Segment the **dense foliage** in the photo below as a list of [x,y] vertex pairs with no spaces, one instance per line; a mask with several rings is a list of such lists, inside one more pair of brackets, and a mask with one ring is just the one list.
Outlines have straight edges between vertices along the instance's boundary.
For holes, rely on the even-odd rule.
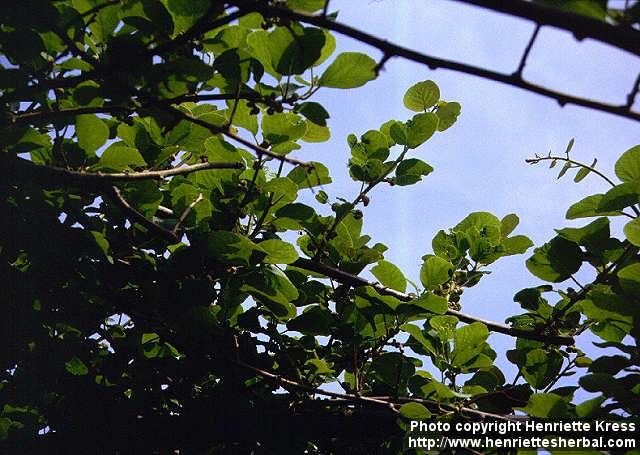
[[[290,19],[292,9],[333,21],[322,0],[212,2],[203,0],[28,0],[2,3],[0,16],[1,198],[0,276],[3,317],[0,321],[0,441],[5,450],[40,451],[73,446],[78,454],[97,444],[107,452],[202,452],[230,449],[260,453],[362,453],[382,448],[391,453],[401,450],[406,418],[508,418],[516,411],[544,418],[640,415],[640,359],[637,348],[640,289],[640,145],[625,152],[616,163],[616,181],[570,158],[570,153],[532,159],[562,164],[561,175],[576,169],[575,181],[597,173],[613,186],[607,193],[589,196],[568,208],[567,219],[596,218],[583,227],[559,229],[555,238],[531,251],[525,266],[544,284],[515,293],[514,302],[522,308],[502,326],[461,312],[465,289],[478,284],[494,262],[505,256],[525,253],[534,245],[525,235],[511,235],[520,220],[513,213],[500,218],[485,212],[473,212],[453,228],[439,231],[424,256],[419,285],[409,282],[398,267],[384,259],[386,247],[361,231],[369,195],[378,185],[391,185],[399,192],[424,180],[434,169],[420,158],[420,147],[435,134],[450,134],[462,107],[444,99],[434,81],[416,81],[402,99],[408,115],[346,137],[349,173],[360,189],[353,201],[332,193],[329,168],[319,162],[302,162],[290,157],[306,143],[327,141],[331,114],[313,98],[319,90],[356,88],[374,79],[384,62],[354,51],[334,55],[335,38],[325,29]],[[519,338],[506,358],[518,367],[519,376],[509,381],[495,364],[497,354],[486,341],[491,330]],[[610,237],[610,218],[629,217],[622,239]],[[579,341],[587,330],[600,337],[601,355]],[[593,269],[593,281],[572,289],[575,272]],[[598,395],[582,403],[573,401],[578,387]],[[555,386],[560,379],[577,373],[573,386]],[[357,276],[368,269],[379,282],[371,283]]]

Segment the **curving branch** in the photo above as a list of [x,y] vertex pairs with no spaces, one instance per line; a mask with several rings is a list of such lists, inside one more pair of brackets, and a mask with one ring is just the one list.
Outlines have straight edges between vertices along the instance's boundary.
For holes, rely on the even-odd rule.
[[[267,16],[276,16],[288,19],[307,23],[339,33],[375,47],[382,52],[386,60],[392,57],[400,57],[426,65],[433,70],[441,68],[472,75],[513,86],[557,101],[561,106],[571,104],[609,113],[634,120],[640,121],[640,113],[631,110],[627,103],[620,105],[615,105],[577,96],[547,88],[524,80],[517,71],[511,74],[501,73],[484,68],[456,61],[439,58],[391,43],[376,36],[338,22],[332,21],[325,17],[297,12],[285,8],[260,4],[251,4],[253,9]],[[640,42],[640,32],[635,32],[638,36],[635,46],[638,47]],[[243,2],[238,2],[247,8],[251,7]],[[519,0],[518,4],[526,3]],[[501,5],[509,2],[500,2]]]
[[108,194],[128,216],[131,220],[138,223],[146,228],[150,231],[155,233],[161,237],[173,243],[180,243],[180,238],[175,233],[164,228],[154,223],[139,212],[125,200],[120,191],[116,186],[111,186],[109,189]]
[[329,391],[299,383],[283,377],[279,375],[251,365],[239,359],[232,360],[230,361],[280,385],[291,387],[308,393],[327,396],[338,399],[338,403],[364,403],[377,405],[389,408],[395,413],[399,412],[394,408],[398,404],[414,402],[429,406],[432,410],[454,412],[458,412],[482,418],[488,418],[508,421],[513,420],[522,420],[522,418],[515,416],[507,416],[490,413],[467,407],[449,405],[432,400],[403,397],[391,397],[387,396],[373,397],[335,392]]
[[58,110],[40,110],[29,112],[21,113],[9,116],[8,120],[10,124],[15,125],[29,124],[34,122],[47,121],[69,116],[75,116],[85,114],[106,114],[129,113],[134,110],[123,106],[107,105],[105,106],[94,106],[62,109]]
[[0,161],[10,173],[15,173],[23,177],[31,177],[48,181],[77,182],[98,184],[113,182],[123,182],[166,178],[172,176],[189,174],[198,171],[212,169],[244,169],[245,165],[241,163],[208,162],[162,170],[154,171],[109,173],[76,171],[54,166],[40,165],[26,159],[16,157],[12,159],[5,159]]
[[[343,271],[337,268],[304,258],[300,258],[290,265],[323,274],[342,283],[354,286],[365,286],[372,287],[380,294],[394,297],[404,302],[410,302],[416,298],[404,293],[381,285],[377,283],[370,282],[358,276]],[[538,332],[515,328],[466,314],[455,310],[449,309],[447,314],[457,317],[460,321],[470,324],[476,322],[480,322],[487,326],[490,331],[496,332],[515,337],[533,340],[556,345],[574,345],[574,337],[557,335],[549,335]]]

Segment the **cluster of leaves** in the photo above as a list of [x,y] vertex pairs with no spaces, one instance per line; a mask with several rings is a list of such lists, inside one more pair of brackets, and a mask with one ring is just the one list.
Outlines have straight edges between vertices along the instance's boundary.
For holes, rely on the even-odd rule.
[[[510,383],[493,363],[497,355],[487,342],[490,326],[460,312],[463,289],[478,284],[489,265],[504,256],[523,253],[533,244],[523,235],[510,236],[520,220],[512,213],[500,219],[486,212],[472,213],[449,231],[438,232],[420,270],[421,289],[383,257],[387,247],[363,234],[363,212],[376,185],[402,187],[418,183],[434,169],[414,155],[431,136],[452,127],[461,111],[459,103],[443,101],[434,81],[422,81],[407,89],[403,104],[414,113],[407,121],[391,120],[374,130],[347,137],[350,176],[362,186],[353,200],[328,195],[329,169],[320,162],[303,163],[288,156],[305,143],[329,140],[329,112],[312,98],[319,90],[356,88],[376,78],[381,64],[364,54],[347,51],[334,57],[335,39],[327,30],[292,21],[277,12],[293,10],[330,17],[322,0],[212,2],[201,0],[31,0],[3,3],[0,24],[0,79],[2,183],[7,189],[0,202],[2,223],[0,277],[5,286],[1,300],[5,316],[0,324],[0,436],[6,447],[98,442],[114,450],[269,450],[322,452],[400,448],[402,435],[395,418],[444,418],[510,414],[520,408],[534,416],[589,415],[622,409],[635,414],[636,372],[620,378],[618,372],[638,364],[637,354],[622,342],[626,333],[637,337],[637,319],[627,302],[638,300],[638,226],[634,219],[625,230],[629,240],[610,240],[607,217],[637,203],[637,148],[622,156],[618,176],[624,181],[602,211],[594,196],[569,212],[606,216],[582,229],[562,229],[556,239],[536,250],[527,265],[538,278],[557,283],[567,280],[585,262],[598,270],[596,281],[577,292],[556,290],[562,299],[553,306],[541,297],[549,285],[522,291],[515,298],[528,312],[511,319],[516,331],[502,325],[503,333],[522,336],[510,357],[522,374]],[[575,335],[588,328],[630,356],[595,359],[580,384],[588,391],[602,390],[601,402],[571,406],[574,388],[550,389],[559,378],[588,363],[582,351],[547,343],[545,336]],[[364,441],[356,427],[375,418],[381,431]],[[318,401],[329,383],[344,389]],[[368,283],[357,276],[368,269],[379,283]],[[310,190],[316,195],[314,206],[299,201]]]

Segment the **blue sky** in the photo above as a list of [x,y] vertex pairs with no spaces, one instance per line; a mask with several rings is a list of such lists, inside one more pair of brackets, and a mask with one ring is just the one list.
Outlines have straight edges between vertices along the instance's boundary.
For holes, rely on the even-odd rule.
[[[533,166],[524,163],[525,158],[550,151],[561,155],[572,136],[576,139],[571,158],[589,163],[597,156],[597,168],[614,178],[613,165],[620,154],[640,142],[640,130],[636,122],[575,106],[560,107],[557,102],[512,87],[446,70],[434,70],[396,57],[388,62],[378,79],[361,88],[344,92],[334,89],[323,89],[315,96],[331,114],[332,139],[329,143],[305,145],[295,156],[329,163],[334,183],[326,188],[331,197],[354,198],[360,186],[348,177],[346,166],[349,155],[345,137],[352,132],[359,135],[391,119],[405,120],[412,115],[401,103],[406,88],[421,80],[432,79],[439,85],[443,99],[462,103],[462,115],[452,128],[433,137],[412,155],[430,163],[436,170],[415,187],[377,187],[371,194],[371,203],[365,210],[364,232],[390,247],[385,257],[400,267],[411,280],[418,281],[421,256],[431,252],[431,240],[438,230],[451,228],[472,211],[488,211],[500,217],[512,212],[518,214],[522,222],[515,233],[528,235],[537,246],[554,237],[554,228],[586,224],[589,220],[567,221],[564,217],[567,207],[585,196],[606,190],[609,185],[592,174],[576,185],[569,174],[556,181],[558,168],[551,170],[544,164]],[[355,1],[332,0],[330,10],[339,10],[338,20],[401,45],[438,57],[458,60],[510,74],[515,68],[535,26],[530,22],[452,1],[436,0],[417,2],[406,0]],[[569,33],[546,27],[542,28],[523,74],[527,80],[578,95],[622,104],[640,69],[640,58],[588,39],[578,44]],[[528,254],[502,259],[489,268],[494,272],[464,294],[461,302],[465,312],[500,322],[521,310],[511,299],[519,289],[541,283],[523,266]],[[380,51],[338,35],[338,51],[358,50],[379,59]],[[513,346],[514,340],[496,333],[491,340],[499,353]],[[516,369],[503,358],[499,363],[512,379]],[[619,234],[622,228],[614,224],[612,231]],[[591,271],[579,273],[587,281]]]

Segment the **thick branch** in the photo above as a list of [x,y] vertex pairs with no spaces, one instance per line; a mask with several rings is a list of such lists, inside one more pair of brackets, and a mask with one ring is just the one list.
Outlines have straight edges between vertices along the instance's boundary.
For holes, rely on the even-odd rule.
[[627,51],[640,56],[640,32],[629,27],[611,25],[606,22],[586,16],[562,11],[558,9],[542,6],[533,2],[518,0],[456,0],[460,2],[470,4],[530,20],[542,25],[552,26],[572,32],[577,39],[591,38]]
[[635,120],[640,122],[640,113],[632,111],[626,105],[614,105],[557,91],[525,81],[517,74],[506,74],[500,73],[480,67],[459,62],[438,58],[396,45],[365,32],[337,22],[331,21],[324,17],[305,14],[278,7],[268,7],[264,5],[256,5],[255,9],[266,15],[273,15],[308,23],[340,33],[377,48],[387,57],[397,56],[426,65],[432,69],[442,68],[477,76],[486,79],[520,88],[533,93],[556,100],[562,106],[569,104],[581,106]]
[[[360,277],[343,271],[334,267],[322,264],[318,262],[303,258],[300,258],[291,265],[298,267],[317,272],[334,279],[340,282],[354,286],[368,286],[374,288],[379,294],[392,296],[405,303],[416,299],[409,295],[378,284],[370,282]],[[541,333],[511,327],[491,321],[486,320],[457,311],[449,309],[446,314],[455,316],[461,321],[469,324],[476,322],[480,322],[486,325],[489,330],[511,336],[539,341],[546,343],[560,345],[574,345],[574,340],[571,336],[548,335]]]

